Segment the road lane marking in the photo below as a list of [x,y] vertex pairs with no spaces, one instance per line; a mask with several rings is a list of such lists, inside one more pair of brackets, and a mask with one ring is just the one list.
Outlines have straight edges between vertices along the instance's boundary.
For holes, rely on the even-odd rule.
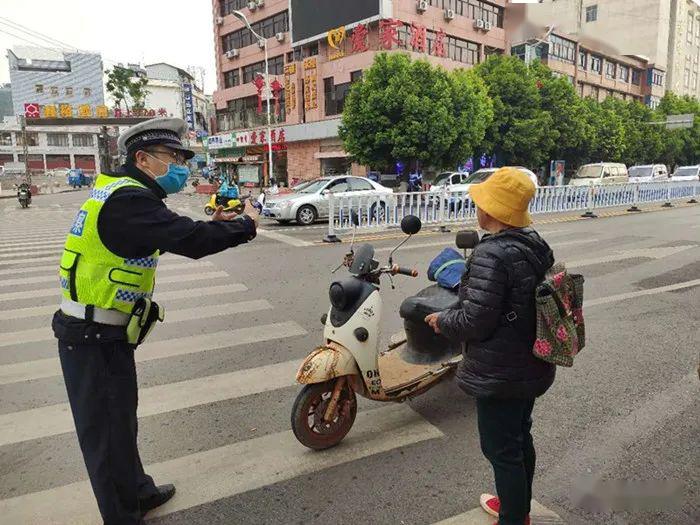
[[698,248],[698,245],[684,245],[686,246],[662,247],[657,247],[628,250],[622,251],[616,254],[593,258],[566,262],[566,267],[580,267],[606,263],[636,258],[659,259],[679,253],[689,249]]
[[[467,512],[439,521],[432,525],[493,525],[494,521],[494,517],[490,516],[480,507]],[[556,513],[545,507],[535,500],[531,500],[531,514],[532,522],[539,525],[565,525],[565,522]]]
[[55,248],[50,248],[40,249],[33,251],[6,253],[0,253],[0,263],[5,264],[9,264],[17,262],[20,262],[28,257],[32,258],[39,253],[43,256],[51,256],[58,257],[61,253],[60,247],[56,246]]
[[24,246],[4,246],[0,245],[0,254],[5,255],[9,254],[13,255],[17,252],[25,251],[28,249],[36,251],[50,251],[59,249],[63,247],[64,242],[60,241],[62,242],[44,243],[40,245],[32,246],[22,245]]
[[[139,398],[138,417],[146,417],[178,410],[290,387],[296,384],[295,377],[302,360],[294,360],[281,363],[199,378],[139,389]],[[60,403],[7,414],[0,414],[0,446],[7,444],[46,437],[72,431],[74,427],[69,403]]]
[[[176,458],[147,466],[146,471],[157,479],[167,480],[177,486],[178,494],[165,505],[150,513],[149,517],[162,516],[232,496],[392,450],[444,436],[442,432],[404,404],[392,404],[376,409],[359,412],[354,426],[342,445],[327,453],[318,453],[306,449],[296,441],[291,431],[280,432]],[[0,514],[7,523],[22,523],[26,525],[43,525],[47,523],[98,523],[100,518],[89,483],[84,481],[0,501]]]
[[674,284],[655,288],[625,293],[594,299],[584,301],[584,308],[605,304],[651,295],[679,290],[693,287],[700,286],[700,279],[688,281]]
[[[223,271],[214,271],[216,272],[194,273],[163,277],[157,279],[157,285],[164,284],[191,282],[206,280],[215,280],[229,277],[228,273]],[[15,292],[6,292],[0,293],[0,302],[13,300],[30,299],[42,297],[58,296],[61,292],[58,283],[58,276],[56,276],[56,287],[33,290],[27,290]],[[193,290],[177,290],[181,292],[187,292],[186,296],[190,297],[195,296],[201,296],[204,289],[197,288]],[[170,292],[160,294],[156,291],[156,298],[165,299],[162,297]]]
[[[205,319],[216,317],[268,310],[272,309],[272,305],[267,300],[253,300],[235,303],[213,304],[170,311],[166,311],[166,319],[168,323],[173,323]],[[54,339],[53,331],[50,327],[50,317],[41,328],[32,329],[10,332],[0,332],[0,348],[3,347],[45,341],[50,341]],[[55,311],[58,307],[54,306],[51,310]]]
[[[141,346],[135,354],[136,362],[144,362],[154,360],[194,354],[215,350],[219,350],[306,335],[306,330],[294,322],[283,322],[183,337],[177,337],[158,341],[148,342]],[[62,375],[58,357],[50,358],[0,365],[0,384],[8,384]]]
[[280,242],[296,247],[303,247],[314,246],[313,242],[306,241],[287,235],[279,233],[275,231],[266,230],[261,228],[257,228],[257,234],[264,237]]
[[[159,274],[166,271],[181,270],[192,270],[204,268],[209,268],[215,266],[211,261],[192,260],[185,262],[167,262],[159,263],[157,270]],[[5,275],[25,274],[30,273],[50,272],[53,280],[57,274],[58,270],[58,263],[50,265],[4,269],[0,269],[0,276]],[[35,259],[27,259],[26,262],[33,262]],[[5,281],[0,281],[1,287]],[[50,281],[41,281],[45,283]]]
[[[33,257],[30,259],[31,263],[48,262],[55,262],[55,267],[57,267],[60,260],[60,253],[56,255],[37,257]],[[0,261],[0,265],[14,265],[19,264],[26,265],[28,261],[27,257],[15,260],[6,260]]]

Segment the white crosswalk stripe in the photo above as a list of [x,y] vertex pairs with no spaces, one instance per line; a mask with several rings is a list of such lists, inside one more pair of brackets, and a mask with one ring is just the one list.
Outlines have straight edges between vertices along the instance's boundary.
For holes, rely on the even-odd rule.
[[[31,273],[35,273],[46,272],[50,273],[51,281],[29,281],[25,284],[32,282],[51,282],[55,281],[55,277],[58,270],[57,264],[40,266],[29,266],[18,268],[0,269],[0,276],[7,275],[20,275]],[[167,261],[158,264],[158,274],[176,270],[191,270],[214,267],[210,261],[197,261],[179,262],[174,259],[172,263]],[[27,259],[26,261],[28,264],[35,261],[34,259]],[[0,287],[8,281],[0,280]],[[42,276],[44,278],[48,280],[49,276]]]
[[[146,470],[157,479],[168,479],[178,487],[178,494],[172,500],[148,516],[161,516],[253,490],[269,485],[398,448],[443,436],[442,432],[405,405],[391,405],[359,413],[352,432],[346,439],[343,446],[328,454],[318,454],[304,449],[295,439],[291,431],[280,432],[146,466]],[[95,523],[100,521],[88,482],[78,482],[71,484],[0,501],[0,515],[9,523],[38,524],[55,523]]]
[[[305,335],[306,331],[295,322],[283,322],[198,335],[147,342],[139,348],[135,355],[137,362],[142,362],[200,353],[213,350],[228,349],[269,341]],[[0,365],[0,384],[14,383],[56,376],[61,374],[60,364],[57,357]]]

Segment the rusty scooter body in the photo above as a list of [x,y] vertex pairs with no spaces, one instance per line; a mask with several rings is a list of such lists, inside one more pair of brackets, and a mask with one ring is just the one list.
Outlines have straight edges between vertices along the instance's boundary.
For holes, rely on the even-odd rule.
[[[400,402],[425,392],[447,377],[461,361],[461,345],[450,342],[433,332],[423,320],[426,314],[457,306],[458,300],[456,293],[432,286],[403,302],[400,312],[407,332],[394,335],[386,348],[380,351],[380,337],[383,305],[380,290],[380,279],[399,275],[418,277],[418,271],[393,264],[393,254],[413,235],[422,229],[420,218],[409,215],[402,220],[401,229],[408,236],[390,253],[388,266],[381,266],[374,258],[374,249],[369,243],[353,249],[354,241],[342,264],[333,273],[344,266],[349,269],[350,277],[334,281],[328,290],[332,308],[321,318],[324,325],[324,342],[306,357],[297,374],[297,382],[305,385],[297,396],[292,412],[292,428],[298,440],[311,449],[322,450],[339,444],[353,425],[357,410],[356,394],[375,401]],[[478,241],[477,232],[469,231],[458,234],[458,246],[471,249]]]

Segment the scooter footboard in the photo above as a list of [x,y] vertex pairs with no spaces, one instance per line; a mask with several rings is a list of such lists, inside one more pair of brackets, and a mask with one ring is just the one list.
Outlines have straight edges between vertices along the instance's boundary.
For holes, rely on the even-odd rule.
[[350,375],[361,375],[354,357],[349,350],[342,346],[338,345],[324,345],[317,348],[306,357],[299,370],[296,377],[297,382],[301,384],[311,384],[324,382],[341,376]]

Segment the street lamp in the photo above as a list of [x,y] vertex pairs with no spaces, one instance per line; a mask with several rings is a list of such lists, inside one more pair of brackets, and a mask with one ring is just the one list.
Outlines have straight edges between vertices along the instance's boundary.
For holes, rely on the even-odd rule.
[[271,90],[269,78],[269,70],[268,53],[267,40],[263,37],[254,31],[245,15],[240,10],[235,10],[231,13],[242,21],[264,49],[265,77],[268,91],[267,96],[267,133],[268,155],[268,180],[274,180],[273,169],[272,140],[271,137]]

